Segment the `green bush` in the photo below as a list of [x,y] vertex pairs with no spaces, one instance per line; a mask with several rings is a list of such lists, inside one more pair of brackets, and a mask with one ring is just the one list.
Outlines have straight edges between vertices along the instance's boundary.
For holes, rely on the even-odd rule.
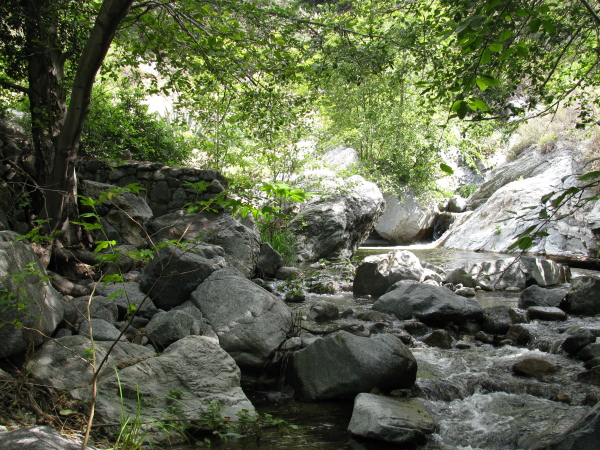
[[261,240],[268,243],[282,256],[285,266],[297,266],[297,246],[295,242],[293,234],[287,230],[271,226],[261,226]]
[[458,193],[461,197],[466,198],[470,197],[477,189],[479,187],[476,185],[463,185],[458,189]]
[[126,86],[114,89],[101,85],[95,85],[89,112],[82,134],[81,152],[85,155],[111,159],[130,159],[169,163],[183,163],[189,158],[193,145],[178,126],[167,123],[156,114],[149,113],[147,105],[143,103],[144,97],[143,91],[139,88]]

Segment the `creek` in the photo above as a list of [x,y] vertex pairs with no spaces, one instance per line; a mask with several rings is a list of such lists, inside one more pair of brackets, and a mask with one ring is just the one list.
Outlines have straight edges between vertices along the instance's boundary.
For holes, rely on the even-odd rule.
[[[565,322],[546,322],[534,321],[526,326],[536,338],[527,348],[508,346],[498,347],[474,341],[470,335],[459,336],[469,348],[445,350],[429,347],[417,340],[410,349],[418,362],[418,373],[413,394],[418,396],[437,424],[436,431],[421,450],[479,449],[526,449],[543,445],[565,431],[592,408],[600,398],[600,387],[577,381],[577,374],[584,370],[582,362],[567,356],[558,349],[567,331],[576,327],[600,328],[600,317],[578,317],[570,315]],[[249,449],[313,448],[320,449],[392,449],[398,446],[353,439],[346,431],[352,412],[352,401],[305,403],[293,400],[287,390],[280,392],[251,391],[247,394],[259,412],[269,414],[299,426],[298,430],[263,429],[259,441],[254,437],[213,443],[212,448]],[[463,261],[479,261],[511,257],[508,255],[404,246],[423,261],[448,268]],[[512,370],[513,363],[525,357],[542,357],[556,366],[558,371],[541,379],[514,376]],[[310,295],[302,306],[290,305],[308,311],[308,305],[314,300],[325,300],[336,304],[341,312],[351,307],[355,312],[370,309],[372,300],[354,298],[350,292],[332,295]],[[477,301],[484,307],[498,305],[517,306],[519,292],[478,292]],[[385,253],[397,248],[362,248],[359,255]],[[338,326],[357,324],[357,319],[348,318],[335,321]],[[400,326],[399,320],[389,325],[392,329]],[[310,323],[310,327],[332,326]],[[176,447],[186,449],[196,447]]]

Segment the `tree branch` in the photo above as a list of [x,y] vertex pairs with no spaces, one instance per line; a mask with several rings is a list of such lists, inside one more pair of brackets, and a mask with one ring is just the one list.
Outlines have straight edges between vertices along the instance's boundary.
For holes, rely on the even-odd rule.
[[598,14],[589,3],[587,0],[579,0],[584,6],[588,11],[597,25],[600,25],[600,17]]
[[0,79],[0,86],[23,93],[28,95],[31,92],[30,89],[24,87],[8,81]]

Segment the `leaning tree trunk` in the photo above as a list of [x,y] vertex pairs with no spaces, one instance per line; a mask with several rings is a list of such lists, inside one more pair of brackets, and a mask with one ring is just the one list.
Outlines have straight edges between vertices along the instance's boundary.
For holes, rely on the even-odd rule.
[[75,162],[78,152],[82,129],[88,110],[95,77],[105,57],[121,21],[129,12],[134,0],[104,0],[78,63],[74,82],[72,87],[68,109],[66,109],[66,97],[62,88],[63,55],[56,52],[57,42],[56,23],[51,23],[52,0],[26,0],[32,19],[27,28],[27,39],[29,48],[29,93],[31,105],[34,141],[39,188],[43,194],[38,205],[40,217],[50,219],[50,232],[61,231],[59,238],[63,245],[73,245],[79,241],[78,228],[69,223],[78,216]]

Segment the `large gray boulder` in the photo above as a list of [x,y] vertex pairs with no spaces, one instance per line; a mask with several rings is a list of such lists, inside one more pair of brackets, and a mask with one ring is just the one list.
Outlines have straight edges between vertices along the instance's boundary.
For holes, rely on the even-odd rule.
[[390,334],[379,334],[370,338],[357,336],[341,330],[339,333],[317,340],[303,349],[294,353],[292,359],[293,378],[297,396],[306,401],[315,401],[332,399],[351,398],[362,392],[370,392],[374,387],[386,392],[396,389],[410,388],[416,379],[417,363],[412,354],[399,338]]
[[201,242],[222,247],[225,253],[224,257],[228,264],[239,270],[244,276],[249,277],[253,276],[260,252],[260,238],[259,233],[250,215],[241,221],[235,218],[227,211],[216,212],[206,211],[190,214],[183,210],[179,210],[162,216],[150,222],[148,227],[154,239],[180,240],[198,243]]
[[289,229],[295,236],[298,247],[299,258],[304,261],[316,261],[322,258],[345,258],[354,255],[361,243],[365,241],[386,207],[383,196],[375,184],[367,181],[358,174],[347,179],[343,188],[347,193],[339,194],[329,197],[316,198],[306,203],[289,225]]
[[425,271],[419,260],[413,253],[403,250],[396,250],[386,254],[366,256],[356,270],[353,286],[353,292],[355,296],[370,295],[375,296],[379,296],[385,293],[394,283],[404,280],[411,280],[420,281],[424,275]]
[[512,324],[512,321],[510,315],[510,308],[505,305],[498,305],[490,307],[484,309],[483,328],[484,331],[491,334],[498,334],[502,335],[506,334]]
[[[125,191],[105,202],[108,211],[104,218],[118,233],[124,242],[132,245],[137,248],[143,248],[146,244],[146,237],[145,224],[153,218],[152,211],[144,199],[128,191]],[[113,185],[86,180],[83,180],[83,191],[86,196],[93,198],[97,200],[102,193],[115,188]]]
[[33,346],[41,344],[44,340],[44,336],[51,336],[62,319],[64,314],[63,297],[44,279],[46,272],[39,260],[29,245],[23,242],[12,242],[19,235],[10,231],[0,231],[0,357],[5,357],[22,352]]
[[[58,389],[64,389],[69,390],[90,385],[93,375],[92,367],[89,363],[91,356],[91,341],[84,336],[78,335],[63,337],[46,343],[31,359],[27,365],[27,369],[35,379],[42,384]],[[100,371],[100,378],[114,373],[115,368],[124,367],[131,365],[141,360],[154,356],[154,352],[143,346],[126,342],[119,341],[111,351],[107,362]],[[101,361],[105,356],[112,343],[107,341],[99,341],[94,344],[96,361]]]
[[547,289],[536,285],[532,285],[521,292],[518,304],[519,308],[526,309],[532,306],[559,307],[568,292],[566,288]]
[[225,268],[214,273],[203,282],[191,295],[191,300],[196,306],[218,335],[221,346],[233,357],[240,368],[244,370],[259,371],[263,368],[273,354],[286,339],[293,326],[292,310],[278,298],[246,278],[234,268]]
[[567,305],[570,312],[577,314],[592,315],[600,313],[600,278],[593,276],[583,276],[573,279],[567,298]]
[[103,319],[93,318],[88,321],[82,321],[79,326],[79,334],[89,338],[91,335],[95,341],[114,341],[119,339],[124,340],[125,338],[121,336],[121,332],[112,324]]
[[256,276],[262,277],[273,278],[276,274],[278,269],[284,266],[284,261],[280,253],[275,250],[269,243],[263,242],[260,248],[260,252],[256,269]]
[[486,290],[500,290],[508,288],[515,288],[524,289],[530,285],[535,284],[542,287],[558,285],[570,280],[570,270],[567,266],[548,260],[524,256],[522,257],[480,262],[467,262],[449,272],[446,277],[446,282],[472,287],[479,286]]
[[[252,414],[254,408],[240,387],[241,374],[233,359],[221,348],[216,340],[205,336],[188,336],[174,343],[158,356],[145,359],[121,369],[117,377],[114,373],[99,382],[96,409],[96,417],[99,423],[112,423],[120,417],[135,419],[138,412],[140,397],[144,405],[139,412],[141,421],[163,421],[169,418],[176,420],[193,420],[202,418],[203,412],[208,411],[211,403],[218,402],[222,409],[219,415],[235,419],[237,413],[246,410]],[[91,393],[90,388],[82,388],[71,392],[75,399],[88,400]]]
[[118,307],[116,303],[103,296],[95,295],[90,303],[89,296],[79,297],[65,300],[65,315],[64,319],[72,329],[77,328],[82,321],[87,320],[88,310],[88,305],[90,318],[98,319],[102,319],[114,325],[118,320]]
[[108,284],[98,283],[95,288],[98,295],[109,298],[116,304],[118,312],[119,320],[123,320],[127,314],[134,312],[136,315],[150,319],[158,312],[150,297],[141,290],[139,283],[133,282],[124,282],[120,283],[112,283]]
[[450,322],[461,324],[467,322],[480,322],[483,317],[483,308],[473,299],[457,295],[448,289],[442,287],[419,283],[412,281],[401,281],[395,285],[385,294],[378,299],[373,305],[373,309],[382,312],[395,315],[399,320],[407,320],[415,318],[428,325],[439,326],[443,327]]
[[[66,438],[61,435],[54,429],[48,426],[32,426],[9,431],[0,432],[0,447],[4,450],[81,450],[81,443]],[[96,447],[88,445],[86,448],[90,450],[96,450]]]
[[151,343],[160,349],[164,349],[173,343],[187,336],[201,334],[201,322],[190,314],[183,311],[172,310],[167,312],[160,312],[152,318],[145,328],[147,336]]
[[426,443],[426,436],[435,431],[435,424],[427,409],[416,399],[408,399],[382,396],[368,393],[361,393],[355,398],[352,416],[348,428],[351,434],[365,438],[392,443],[405,448],[411,448],[417,445]]
[[[567,188],[577,181],[574,175],[562,182],[563,178],[579,173],[586,158],[583,143],[575,148],[570,141],[557,141],[555,152],[542,154],[536,151],[525,152],[516,160],[501,166],[490,174],[487,180],[469,199],[469,208],[475,210],[464,220],[458,220],[444,239],[443,247],[479,251],[507,252],[515,237],[535,222],[524,220],[523,216],[539,221],[539,211],[528,209],[532,206],[541,205],[541,197],[563,188]],[[561,219],[549,223],[546,230],[549,235],[537,241],[528,251],[565,261],[577,261],[595,257],[595,250],[597,243],[593,230],[600,227],[600,201],[590,201],[582,208],[574,208],[574,202],[560,211]]]
[[374,228],[380,236],[385,239],[394,244],[403,245],[413,243],[432,233],[435,219],[438,212],[437,207],[432,203],[420,202],[412,192],[406,192],[400,196],[392,194],[385,194],[384,197],[386,204],[386,208],[384,213]]
[[[144,269],[140,282],[140,289],[151,297],[156,307],[167,310],[182,304],[188,300],[190,295],[198,285],[214,272],[226,266],[225,259],[221,256],[215,256],[211,258],[207,258],[201,248],[197,249],[192,247],[185,249],[174,246],[169,246],[159,250],[158,254]],[[215,252],[211,250],[207,256],[211,256]],[[219,246],[215,248],[224,254]]]

